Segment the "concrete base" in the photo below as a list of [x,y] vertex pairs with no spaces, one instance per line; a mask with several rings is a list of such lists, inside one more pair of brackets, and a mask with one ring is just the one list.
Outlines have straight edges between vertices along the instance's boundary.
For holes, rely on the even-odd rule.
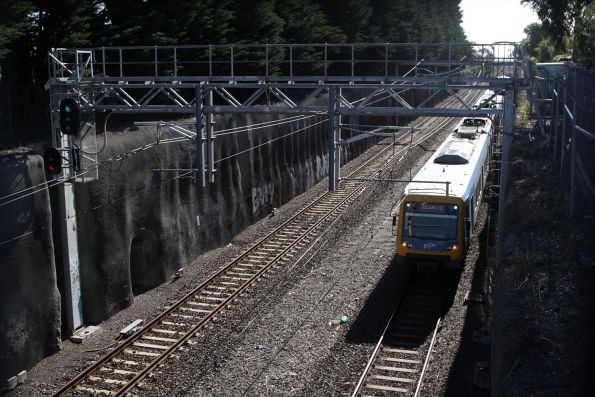
[[16,386],[24,383],[26,379],[27,371],[21,371],[21,372],[17,374],[17,375],[10,378],[6,381],[5,388],[7,390],[12,390],[17,387]]
[[88,326],[82,328],[78,330],[69,338],[72,342],[80,344],[81,343],[86,339],[97,333],[101,331],[101,328],[97,326]]

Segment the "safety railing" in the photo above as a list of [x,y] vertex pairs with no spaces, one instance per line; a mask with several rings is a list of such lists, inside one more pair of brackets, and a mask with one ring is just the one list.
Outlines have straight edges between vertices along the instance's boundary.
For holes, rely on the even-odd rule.
[[49,55],[49,79],[75,79],[80,81],[92,78],[97,80],[108,79],[120,80],[149,78],[170,81],[191,77],[207,80],[307,80],[337,78],[344,80],[401,76],[417,65],[415,74],[442,75],[464,71],[471,75],[489,77],[518,77],[522,60],[519,47],[515,43],[503,42],[491,44],[443,43],[372,43],[350,44],[251,44],[223,45],[106,47],[83,49],[53,49]]

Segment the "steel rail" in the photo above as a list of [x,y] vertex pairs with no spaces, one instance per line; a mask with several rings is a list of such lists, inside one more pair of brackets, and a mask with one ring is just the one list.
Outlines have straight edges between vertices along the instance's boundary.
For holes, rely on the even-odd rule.
[[[441,321],[437,304],[450,285],[446,280],[434,279],[422,276],[411,281],[404,295],[387,322],[385,327],[350,397],[356,397],[373,393],[380,396],[391,395],[418,396],[429,362]],[[432,337],[422,362],[420,357],[425,350],[424,343],[426,332],[431,332]],[[415,383],[416,389],[411,387]]]
[[436,325],[433,333],[431,342],[428,348],[428,352],[424,361],[424,365],[421,372],[414,395],[414,397],[418,397],[421,390],[422,383],[428,366],[431,355],[435,342],[437,333],[440,327],[442,319],[438,318],[436,322]]

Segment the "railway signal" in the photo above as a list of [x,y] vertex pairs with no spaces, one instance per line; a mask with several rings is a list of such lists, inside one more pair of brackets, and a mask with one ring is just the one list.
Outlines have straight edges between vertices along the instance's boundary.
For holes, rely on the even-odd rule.
[[62,157],[60,153],[57,149],[53,148],[47,148],[43,154],[44,164],[45,171],[49,174],[54,175],[60,174],[62,171]]
[[80,108],[79,104],[75,99],[71,98],[64,98],[60,103],[60,128],[63,134],[70,135],[78,135],[80,128]]

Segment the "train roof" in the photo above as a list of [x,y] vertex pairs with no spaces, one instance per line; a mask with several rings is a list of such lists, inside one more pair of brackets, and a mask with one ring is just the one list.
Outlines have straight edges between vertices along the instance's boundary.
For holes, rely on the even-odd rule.
[[[455,130],[440,146],[433,155],[424,165],[405,189],[405,194],[437,195],[446,196],[446,182],[449,182],[448,196],[460,197],[464,201],[472,194],[475,180],[481,171],[481,167],[489,146],[490,139],[493,129],[491,120],[486,117],[464,117]],[[420,183],[414,181],[431,181],[437,183]]]

